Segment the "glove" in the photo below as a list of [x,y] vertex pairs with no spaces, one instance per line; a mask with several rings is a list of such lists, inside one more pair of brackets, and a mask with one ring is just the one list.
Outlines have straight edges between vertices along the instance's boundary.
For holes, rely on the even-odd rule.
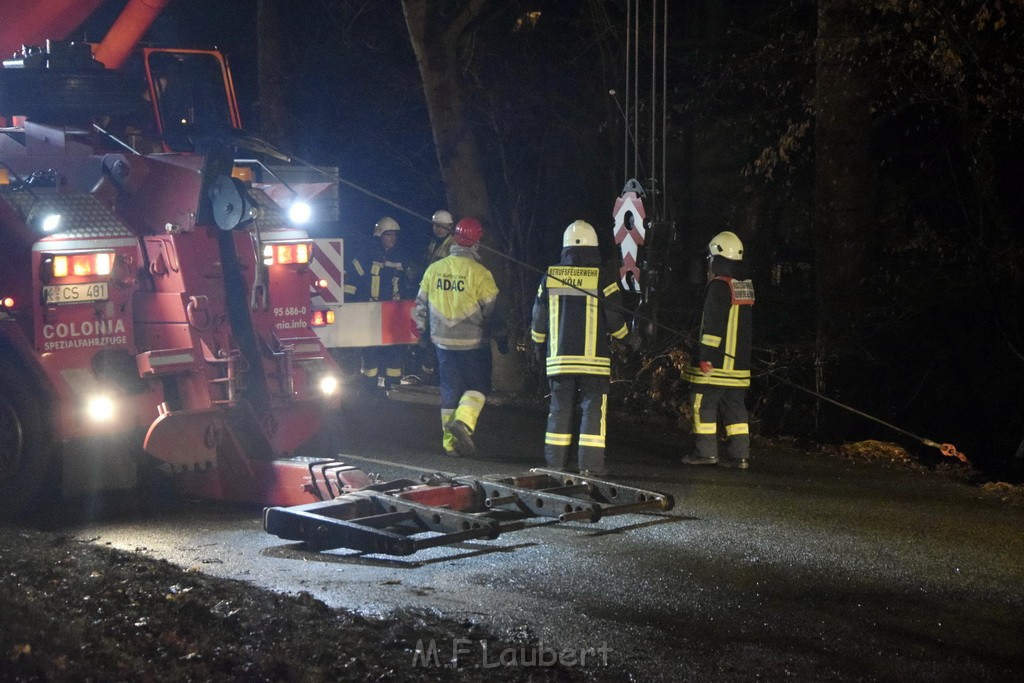
[[706,361],[700,361],[699,366],[700,372],[704,375],[708,375],[712,373],[713,367],[712,362],[704,360]]
[[496,345],[498,352],[502,355],[506,355],[509,351],[509,346],[507,338],[501,338],[496,340]]
[[546,361],[546,350],[544,344],[534,344],[534,356],[538,364],[544,365]]
[[631,333],[626,336],[624,340],[628,348],[633,352],[637,352],[641,349],[642,345],[642,341],[639,336],[635,333]]

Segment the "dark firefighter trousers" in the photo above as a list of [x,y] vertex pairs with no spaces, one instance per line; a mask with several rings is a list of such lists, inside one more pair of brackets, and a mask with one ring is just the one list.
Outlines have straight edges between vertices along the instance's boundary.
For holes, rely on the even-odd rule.
[[718,459],[718,428],[719,420],[723,424],[726,438],[723,444],[722,459],[733,462],[749,458],[749,417],[744,401],[746,387],[728,387],[712,385],[694,385],[691,397],[691,406],[693,410],[693,430],[695,442],[695,455],[701,459],[714,460]]
[[606,474],[605,451],[607,400],[610,379],[605,376],[567,374],[549,377],[550,394],[549,413],[545,438],[545,458],[549,467],[563,471],[568,467],[571,448],[573,443],[576,409],[579,408],[579,430],[577,435],[577,463],[580,471],[587,470],[596,475]]
[[396,383],[400,380],[403,370],[403,356],[407,347],[400,345],[392,345],[390,346],[369,347],[363,348],[362,359],[362,367],[361,372],[364,377],[375,380],[383,375],[388,383]]

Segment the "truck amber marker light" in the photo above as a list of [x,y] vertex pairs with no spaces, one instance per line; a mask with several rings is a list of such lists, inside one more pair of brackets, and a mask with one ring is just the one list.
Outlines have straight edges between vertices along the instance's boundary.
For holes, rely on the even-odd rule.
[[69,255],[54,255],[52,263],[52,273],[54,278],[61,278],[71,276],[79,277],[96,275],[103,276],[111,274],[114,257],[114,253],[103,252],[101,253],[73,254]]
[[277,244],[265,244],[263,251],[263,259],[265,265],[272,265],[305,264],[309,263],[311,253],[311,249],[309,243],[299,243],[285,244],[279,243]]
[[321,327],[333,324],[335,321],[335,312],[329,309],[327,310],[314,310],[311,317],[310,324],[313,327]]

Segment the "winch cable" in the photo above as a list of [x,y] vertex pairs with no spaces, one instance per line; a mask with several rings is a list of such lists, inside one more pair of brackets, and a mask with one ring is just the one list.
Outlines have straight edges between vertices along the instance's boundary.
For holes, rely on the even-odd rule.
[[[391,206],[414,217],[430,223],[432,219],[355,183],[336,175],[327,172],[314,164],[294,156],[281,154],[283,160],[297,163],[321,174],[332,181],[336,181],[360,192],[376,200]],[[264,141],[259,141],[269,147],[270,145]]]
[[[756,364],[758,371],[768,375],[782,383],[841,409],[883,426],[918,442],[924,446],[937,449],[943,456],[954,458],[968,464],[968,458],[951,443],[940,443],[921,436],[796,383],[778,374],[765,364],[754,359],[752,364]],[[530,272],[547,277],[570,289],[575,290],[587,296],[598,298],[597,295],[559,277],[549,274],[547,270],[531,265],[504,252],[479,242],[478,247],[482,250]],[[348,186],[366,195],[429,223],[431,219],[408,208],[347,180],[327,173],[315,165],[290,155],[286,160],[296,162]],[[662,324],[643,314],[620,305],[617,309],[629,318],[647,323],[657,329],[664,331],[685,342],[693,341],[691,335]],[[730,353],[722,351],[726,357],[736,359]]]
[[[938,449],[943,456],[955,458],[967,464],[967,457],[951,443],[940,443],[917,435],[909,431],[810,389],[797,384],[786,378],[779,375],[766,365],[755,360],[758,370],[785,384],[849,412],[874,422],[913,439],[925,446]],[[568,288],[575,290],[585,295],[597,298],[597,295],[516,258],[482,243],[478,244],[483,250],[527,270],[549,278]],[[692,341],[691,335],[660,323],[641,313],[632,311],[624,306],[619,305],[617,310],[636,320],[640,320],[685,341]],[[733,355],[723,351],[724,355],[735,360]]]

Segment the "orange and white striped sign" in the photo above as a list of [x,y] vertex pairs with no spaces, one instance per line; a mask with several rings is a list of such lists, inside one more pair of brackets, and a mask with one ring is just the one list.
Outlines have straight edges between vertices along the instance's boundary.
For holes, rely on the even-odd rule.
[[319,292],[324,304],[331,305],[341,304],[344,300],[344,275],[345,265],[343,240],[339,238],[333,239],[313,239],[313,245],[312,260],[310,264],[310,269],[317,279],[328,283]]

